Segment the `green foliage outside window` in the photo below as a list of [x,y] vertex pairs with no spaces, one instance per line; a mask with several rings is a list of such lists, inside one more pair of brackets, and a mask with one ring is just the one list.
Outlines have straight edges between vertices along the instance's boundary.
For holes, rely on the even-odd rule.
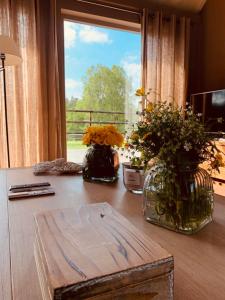
[[[101,121],[124,122],[127,120],[131,119],[136,112],[136,108],[132,107],[131,99],[132,99],[131,91],[132,85],[123,68],[119,66],[114,65],[110,68],[102,65],[96,65],[98,66],[93,66],[88,69],[83,79],[83,94],[81,99],[73,98],[69,100],[66,100],[66,110],[70,109],[75,110],[92,110],[97,111],[120,112],[126,112],[126,115],[115,114],[92,113],[92,121]],[[82,121],[89,120],[90,114],[81,112],[73,113],[75,112],[67,112],[67,121]],[[86,127],[90,124],[71,124],[67,124],[67,133],[84,132]],[[125,131],[125,124],[121,124],[117,126],[121,133]]]

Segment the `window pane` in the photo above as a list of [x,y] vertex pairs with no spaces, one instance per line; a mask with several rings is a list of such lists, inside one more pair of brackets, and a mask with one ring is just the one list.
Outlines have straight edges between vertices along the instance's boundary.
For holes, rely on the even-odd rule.
[[84,154],[86,150],[86,146],[82,145],[82,135],[86,127],[90,125],[114,123],[122,132],[126,132],[127,122],[132,123],[137,119],[138,99],[135,95],[135,91],[140,85],[140,64],[141,38],[139,33],[119,30],[91,25],[86,25],[65,20],[64,25],[65,69],[66,106],[67,114],[67,144],[68,160],[76,162],[82,162]]

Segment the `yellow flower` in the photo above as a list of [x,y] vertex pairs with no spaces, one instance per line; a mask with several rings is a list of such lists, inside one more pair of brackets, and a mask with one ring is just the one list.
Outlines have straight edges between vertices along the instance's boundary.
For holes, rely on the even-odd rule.
[[222,155],[219,153],[218,152],[215,156],[215,157],[217,161],[219,166],[222,167],[224,166],[224,163]]
[[129,143],[127,141],[124,145],[124,148],[127,149],[129,148]]
[[91,144],[108,145],[113,146],[118,145],[116,146],[121,147],[123,143],[123,135],[119,132],[115,126],[111,125],[106,125],[108,126],[91,126],[87,128],[85,133],[83,137],[83,144],[89,145]]
[[149,135],[150,137],[150,133],[146,133],[143,137],[143,141],[144,140],[148,138]]
[[138,90],[137,88],[135,95],[138,96],[144,96],[145,95],[145,91],[144,88],[139,88]]
[[135,132],[132,132],[130,138],[132,140],[138,140],[139,139],[139,135]]
[[152,112],[153,108],[153,104],[151,102],[149,103],[148,104],[146,108],[146,112],[148,113]]

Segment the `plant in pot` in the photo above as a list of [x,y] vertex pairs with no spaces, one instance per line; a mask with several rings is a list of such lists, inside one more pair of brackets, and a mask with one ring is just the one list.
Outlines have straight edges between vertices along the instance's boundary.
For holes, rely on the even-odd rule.
[[185,110],[164,102],[156,103],[148,102],[146,108],[142,113],[142,119],[137,123],[136,128],[133,132],[136,136],[136,144],[138,149],[141,153],[143,162],[149,170],[145,180],[143,193],[144,197],[143,211],[146,220],[152,223],[180,232],[190,234],[196,232],[212,220],[213,204],[213,187],[211,178],[209,174],[206,170],[199,167],[202,162],[208,161],[211,169],[218,169],[221,163],[221,156],[213,141],[211,136],[207,134],[203,125],[200,121],[198,116],[193,113],[190,107]]
[[115,126],[111,125],[105,126],[91,126],[87,128],[85,133],[83,137],[83,143],[89,147],[84,159],[83,166],[83,179],[90,182],[94,182],[111,183],[115,182],[118,178],[119,159],[117,151],[113,148],[114,146],[121,147],[123,143],[123,135],[119,132]]

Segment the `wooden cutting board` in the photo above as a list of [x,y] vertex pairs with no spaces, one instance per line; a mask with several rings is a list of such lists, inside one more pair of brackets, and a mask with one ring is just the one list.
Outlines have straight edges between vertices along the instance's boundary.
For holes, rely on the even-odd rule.
[[48,211],[35,216],[36,226],[36,238],[34,247],[35,257],[43,298],[44,300],[55,299],[124,299],[173,299],[173,257],[165,250],[131,224],[130,222],[118,213],[108,203],[101,203],[82,206],[68,209]]

